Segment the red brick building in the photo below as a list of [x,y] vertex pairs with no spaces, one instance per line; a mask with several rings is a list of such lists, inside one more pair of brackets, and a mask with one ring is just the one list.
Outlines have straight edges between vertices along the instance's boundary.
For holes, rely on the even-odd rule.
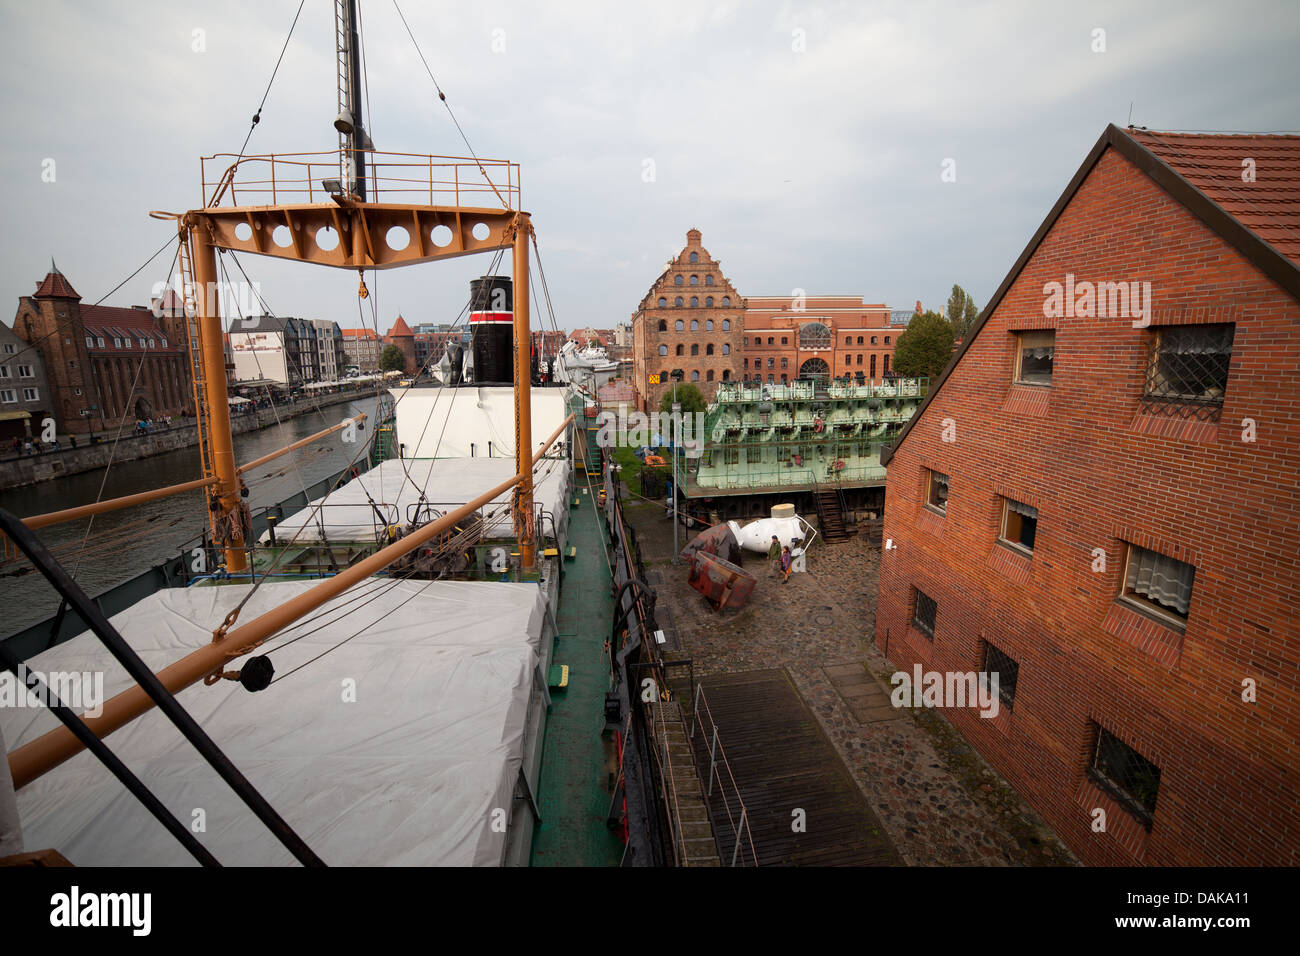
[[860,377],[865,380],[879,380],[890,373],[894,342],[906,325],[891,325],[891,310],[884,304],[868,305],[859,297],[825,296],[771,297],[749,296],[744,313],[744,335],[741,379],[780,383],[803,377]]
[[[680,369],[683,381],[696,384],[707,401],[711,399],[719,382],[739,379],[744,301],[721,270],[721,262],[714,259],[702,245],[700,230],[692,229],[687,232],[687,244],[653,283],[633,317],[634,382],[638,408],[658,410],[662,395],[670,386],[669,373]],[[650,375],[658,375],[660,384],[649,385]]]
[[33,295],[20,297],[13,332],[41,354],[51,392],[49,406],[59,434],[84,434],[94,430],[103,431],[123,421],[193,414],[193,398],[183,313],[171,292],[150,307],[82,306],[80,296],[54,264]]
[[[700,230],[690,229],[686,245],[654,283],[632,318],[633,373],[637,407],[657,409],[672,370],[681,369],[683,382],[694,382],[708,400],[712,400],[718,382],[742,380],[782,383],[802,377],[848,377],[879,380],[890,372],[894,342],[906,325],[891,324],[891,311],[887,306],[866,304],[861,297],[845,296],[742,297],[721,271],[721,264],[702,246]],[[660,376],[660,385],[647,384],[652,373]]]
[[1109,865],[1300,864],[1300,663],[1300,546],[1300,403],[1300,137],[1191,135],[1106,130],[994,296],[956,357],[889,452],[884,534],[875,641],[900,672],[999,672],[1004,706],[993,720],[970,708],[950,707],[945,715],[1087,863]]
[[[401,350],[405,359],[404,371],[408,373],[416,373],[420,368],[416,348],[416,339],[415,334],[400,314],[384,338],[383,346],[394,345]],[[383,347],[379,351],[382,358]]]

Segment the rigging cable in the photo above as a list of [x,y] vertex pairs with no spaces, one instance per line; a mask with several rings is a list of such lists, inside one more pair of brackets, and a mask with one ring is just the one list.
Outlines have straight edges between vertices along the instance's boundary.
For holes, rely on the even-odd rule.
[[[140,266],[92,305],[85,308],[90,309],[98,307],[110,296],[119,290],[128,282],[150,265],[173,242],[179,242],[179,235],[171,237]],[[53,330],[39,337],[11,356],[7,356],[9,360],[15,359],[35,348],[42,342],[60,332],[57,327]]]
[[[148,353],[142,348],[139,362],[129,390],[123,401],[123,410],[100,484],[94,504],[100,503],[113,465],[117,448],[135,390]],[[91,513],[86,527],[78,554],[70,575],[75,581],[81,562],[81,553],[85,548],[95,521],[96,514]],[[179,256],[180,247],[179,240],[168,275],[175,266]]]
[[306,0],[300,0],[298,8],[277,60],[269,81],[260,103],[252,118],[249,130],[244,141],[239,150],[239,159],[243,158],[245,150],[251,137],[261,118],[261,113],[273,84]]
[[453,112],[445,94],[438,83],[396,0],[392,2],[437,92],[438,97],[445,107],[452,121],[485,180],[505,209],[511,209],[510,204],[501,194],[487,173],[478,157],[474,151]]

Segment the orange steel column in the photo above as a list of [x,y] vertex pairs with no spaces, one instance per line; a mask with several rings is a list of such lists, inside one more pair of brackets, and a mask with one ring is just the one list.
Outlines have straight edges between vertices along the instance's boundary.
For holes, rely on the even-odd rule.
[[[207,419],[213,472],[220,482],[215,491],[220,503],[219,518],[240,510],[239,481],[232,443],[221,321],[216,293],[217,284],[215,251],[205,231],[204,222],[190,225],[190,238],[193,257],[194,277],[208,410]],[[237,546],[227,548],[225,554],[227,569],[233,572],[244,571],[247,565],[241,532]]]
[[531,521],[533,512],[533,475],[531,445],[531,350],[529,292],[529,242],[531,226],[529,215],[520,211],[516,220],[513,251],[513,290],[515,365],[514,373],[516,397],[516,472],[523,476],[516,491],[520,509],[525,518],[521,525],[523,529],[518,543],[522,568],[530,569],[534,566],[535,552]]

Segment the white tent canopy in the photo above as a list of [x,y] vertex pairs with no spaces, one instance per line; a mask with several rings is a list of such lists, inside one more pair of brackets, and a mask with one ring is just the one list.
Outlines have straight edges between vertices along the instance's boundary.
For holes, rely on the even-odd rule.
[[[504,859],[508,834],[493,831],[494,810],[510,810],[528,731],[537,732],[541,702],[536,676],[543,642],[544,596],[535,584],[408,581],[372,577],[257,650],[270,655],[277,675],[268,689],[252,694],[234,680],[188,687],[177,699],[312,849],[330,865],[497,865]],[[194,864],[192,857],[92,755],[84,751],[17,792],[25,848],[55,847],[77,866]],[[186,826],[202,809],[207,828],[198,838],[224,865],[292,865],[295,861],[156,708],[107,738],[107,743]],[[162,590],[111,620],[148,666],[158,670],[211,641],[212,630],[249,591],[247,584]],[[36,672],[102,672],[107,697],[133,683],[98,640],[87,634],[43,652],[27,664]],[[38,707],[0,707],[0,726],[11,749],[60,724],[48,710]],[[316,581],[263,584],[241,613],[244,622],[310,588]]]
[[[322,541],[369,541],[388,523],[403,524],[408,521],[408,508],[419,503],[422,490],[426,505],[442,514],[453,510],[514,476],[516,466],[512,458],[388,460],[276,524],[276,539],[280,544]],[[534,471],[534,503],[554,515],[561,532],[566,526],[569,463],[562,459],[543,459]],[[509,507],[512,492],[508,490],[481,511],[494,514],[487,522],[485,532],[490,537],[510,536],[514,529]],[[260,538],[262,544],[270,542],[269,531]],[[382,520],[371,504],[372,499],[383,516]]]

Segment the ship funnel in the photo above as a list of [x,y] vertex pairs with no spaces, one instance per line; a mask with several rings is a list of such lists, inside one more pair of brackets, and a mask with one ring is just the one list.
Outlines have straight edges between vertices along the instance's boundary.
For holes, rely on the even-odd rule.
[[474,381],[480,384],[514,384],[513,301],[513,286],[510,277],[484,276],[471,281],[470,312],[469,320],[472,332],[471,351]]

